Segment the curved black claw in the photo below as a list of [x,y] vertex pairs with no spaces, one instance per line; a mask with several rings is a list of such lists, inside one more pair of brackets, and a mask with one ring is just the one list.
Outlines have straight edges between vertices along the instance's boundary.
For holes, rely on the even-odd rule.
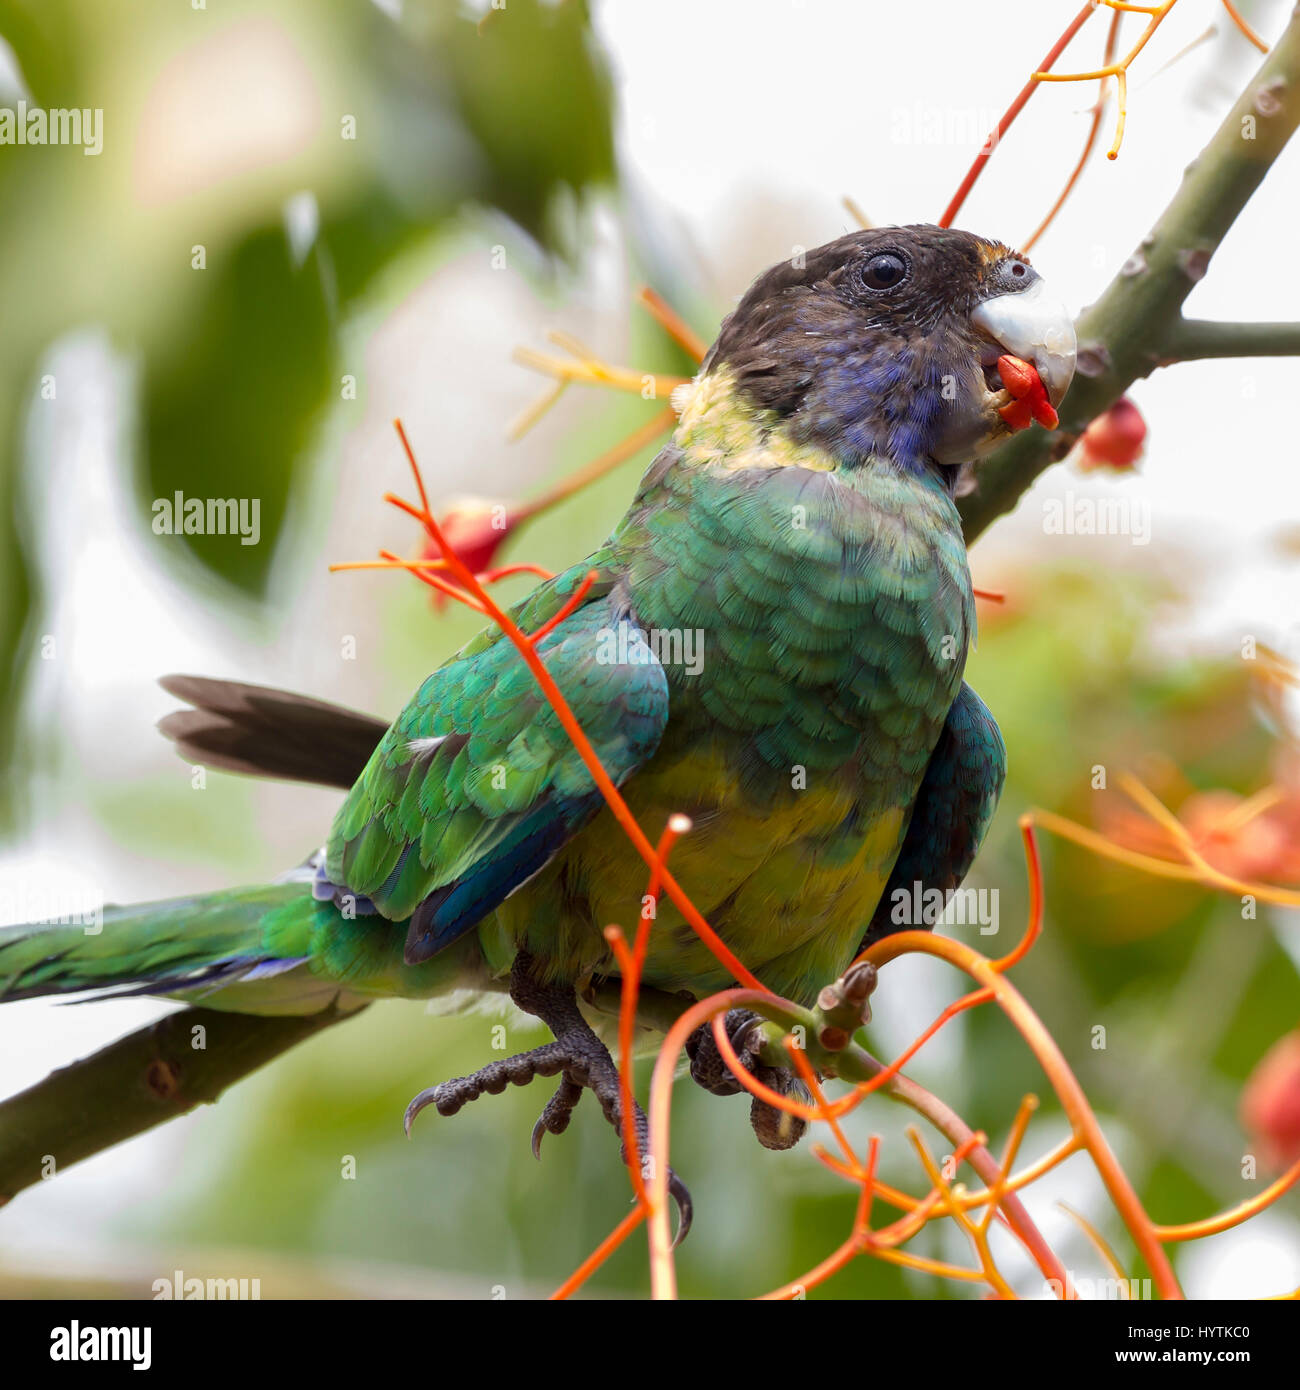
[[675,1249],[684,1241],[692,1226],[694,1213],[693,1200],[688,1189],[670,1168],[668,1175],[668,1190],[678,1210],[678,1224],[671,1248]]
[[559,1135],[567,1129],[574,1109],[582,1096],[583,1086],[565,1073],[556,1091],[547,1103],[532,1132],[531,1145],[534,1157],[540,1161],[542,1138],[548,1133]]
[[403,1120],[403,1126],[406,1137],[410,1137],[413,1121],[428,1104],[435,1102],[439,1086],[434,1086],[421,1091],[409,1103],[404,1113]]
[[443,1117],[454,1115],[465,1105],[485,1094],[500,1094],[509,1085],[528,1085],[536,1076],[553,1076],[563,1071],[569,1060],[569,1053],[558,1043],[550,1043],[527,1052],[488,1064],[469,1076],[449,1080],[423,1090],[409,1104],[404,1115],[404,1127],[408,1137],[415,1117],[431,1103]]

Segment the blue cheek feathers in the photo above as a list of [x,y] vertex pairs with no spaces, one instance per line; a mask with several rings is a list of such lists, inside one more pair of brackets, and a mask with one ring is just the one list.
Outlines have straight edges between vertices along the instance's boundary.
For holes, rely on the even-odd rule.
[[945,409],[951,408],[943,396],[944,371],[938,362],[918,360],[921,355],[910,349],[897,354],[876,353],[867,358],[845,346],[841,359],[820,369],[801,412],[805,431],[850,459],[885,454],[903,467],[920,468],[937,443]]

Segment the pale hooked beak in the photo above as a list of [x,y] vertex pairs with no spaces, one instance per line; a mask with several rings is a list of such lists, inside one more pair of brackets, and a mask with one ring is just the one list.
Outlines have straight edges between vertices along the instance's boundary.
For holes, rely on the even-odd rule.
[[1010,354],[1032,363],[1037,371],[1052,405],[1058,407],[1071,382],[1075,371],[1077,343],[1073,322],[1064,305],[1048,293],[1045,283],[1039,278],[1027,290],[998,296],[979,305],[971,315],[971,322]]

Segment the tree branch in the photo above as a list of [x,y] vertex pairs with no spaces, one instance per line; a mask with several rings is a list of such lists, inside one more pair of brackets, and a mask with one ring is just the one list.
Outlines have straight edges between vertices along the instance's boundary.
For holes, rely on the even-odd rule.
[[1179,362],[1209,358],[1257,357],[1300,355],[1300,322],[1221,322],[1180,319],[1165,338],[1165,350],[1162,363]]
[[124,1037],[98,1052],[61,1069],[0,1105],[0,1206],[28,1186],[102,1150],[193,1109],[197,1104],[214,1102],[230,1086],[297,1043],[358,1012],[344,1013],[332,1010],[303,1017],[259,1017],[189,1007]]
[[1186,170],[1181,186],[1161,218],[1098,300],[1078,320],[1079,351],[1077,377],[1062,407],[1059,431],[1028,430],[1003,444],[977,469],[977,489],[959,502],[968,545],[998,517],[1011,511],[1039,474],[1067,453],[1088,423],[1114,404],[1133,382],[1178,355],[1172,350],[1184,327],[1180,309],[1196,283],[1204,276],[1214,252],[1300,123],[1300,12],[1296,10],[1288,26],[1202,153]]

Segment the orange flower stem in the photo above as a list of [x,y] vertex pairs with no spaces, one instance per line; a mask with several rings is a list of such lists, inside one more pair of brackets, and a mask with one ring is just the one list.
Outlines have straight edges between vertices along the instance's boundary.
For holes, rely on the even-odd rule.
[[[1075,1297],[1066,1270],[1044,1238],[1016,1192],[1008,1190],[1001,1204],[1010,1229],[1029,1253],[1047,1281],[1067,1299]],[[901,1073],[891,1083],[886,1092],[895,1101],[907,1105],[925,1118],[952,1143],[959,1144],[971,1138],[972,1130],[951,1107],[907,1076]],[[987,1148],[981,1146],[971,1151],[970,1163],[988,1187],[994,1186],[1001,1176],[999,1165]]]
[[[817,1115],[827,1122],[848,1163],[852,1166],[860,1180],[864,1177],[859,1160],[837,1120],[830,1110],[814,1069],[793,1035],[787,1035],[782,1043],[796,1070],[814,1097]],[[868,1177],[863,1189],[869,1199],[871,1189]]]
[[1008,954],[993,962],[993,968],[1003,974],[1022,960],[1037,940],[1041,932],[1043,919],[1044,897],[1041,861],[1034,832],[1032,818],[1028,815],[1022,815],[1018,822],[1021,832],[1026,861],[1029,886],[1029,903],[1026,930],[1017,946]]
[[1118,11],[1142,13],[1148,17],[1147,25],[1132,48],[1123,60],[1106,64],[1102,68],[1081,73],[1057,74],[1041,70],[1033,74],[1033,80],[1045,82],[1084,81],[1112,76],[1116,79],[1118,112],[1115,137],[1106,157],[1112,160],[1117,158],[1125,130],[1127,110],[1127,70],[1163,22],[1178,0],[1165,0],[1161,5],[1149,7],[1119,3],[1119,0],[1105,0],[1109,7]]
[[789,1301],[802,1299],[810,1288],[819,1285],[844,1268],[860,1253],[858,1237],[851,1236],[829,1256],[805,1275],[802,1280],[793,1281],[760,1296],[758,1301]]
[[488,612],[487,608],[467,591],[446,582],[434,574],[418,569],[412,569],[410,563],[388,551],[380,550],[381,558],[396,567],[406,569],[427,586],[475,611],[484,614]]
[[874,1187],[879,1155],[879,1137],[873,1134],[869,1140],[866,1166],[861,1178],[861,1186],[854,1224],[854,1231],[860,1238],[870,1235],[870,1219],[873,1207]]
[[[951,226],[975,183],[982,173],[996,147],[1039,85],[1037,78],[1031,77],[1007,110],[980,150],[938,223],[942,228]],[[1038,66],[1040,71],[1048,71],[1094,11],[1094,4],[1089,0],[1076,15]]]
[[1129,1279],[1114,1250],[1091,1221],[1064,1201],[1059,1201],[1056,1205],[1077,1224],[1097,1252],[1116,1280],[1124,1298],[1130,1298]]
[[482,584],[494,583],[506,578],[525,573],[530,574],[543,581],[549,581],[555,577],[555,573],[542,566],[528,562],[518,562],[479,573],[478,578]]
[[687,1040],[697,1027],[731,1008],[747,1004],[770,1002],[773,996],[764,989],[735,988],[721,991],[689,1007],[670,1028],[661,1047],[653,1070],[649,1108],[651,1155],[649,1234],[652,1297],[659,1300],[676,1298],[676,1281],[668,1219],[667,1187],[668,1157],[670,1149],[671,1096],[678,1058]]
[[558,402],[572,384],[571,380],[562,378],[557,380],[514,421],[507,430],[506,437],[509,442],[516,442],[531,430]]
[[[1027,253],[1040,238],[1055,219],[1069,198],[1090,158],[1095,147],[1105,109],[1105,78],[1099,80],[1097,101],[1092,109],[1090,125],[1081,154],[1064,187],[1050,209],[1030,236],[1023,244],[1021,249]],[[1118,9],[1112,13],[1103,55],[1103,66],[1109,66],[1113,60],[1122,14]]]
[[516,520],[529,519],[550,508],[591,484],[634,456],[675,423],[676,413],[669,405],[622,440],[533,500],[522,505],[515,513]]
[[[886,1086],[892,1098],[912,1106],[957,1145],[970,1140],[970,1130],[951,1109],[899,1072],[901,1066],[946,1018],[990,997],[987,991],[978,991],[949,1007],[944,1016],[889,1067],[881,1066],[868,1082],[859,1083],[847,1098],[826,1107],[836,1118],[854,1107],[871,1091]],[[1021,1182],[1007,1184],[1001,1205],[1011,1230],[1031,1254],[1048,1280],[1071,1296],[1066,1271],[1032,1222],[1013,1190],[1032,1180],[1027,1178]],[[781,1110],[811,1122],[824,1117],[815,1107],[805,1106],[766,1087],[741,1066],[718,1015],[713,1021],[713,1032],[720,1054],[741,1085],[748,1091]],[[991,1189],[1005,1176],[989,1152],[981,1146],[973,1153],[972,1163]],[[1064,1152],[1044,1165],[1043,1173],[1068,1154]]]
[[1023,1099],[1013,1122],[1003,1153],[1000,1165],[1002,1176],[989,1193],[990,1200],[980,1224],[985,1230],[990,1225],[1009,1186],[1015,1161],[1029,1122],[1038,1106],[1038,1099],[1030,1094]]
[[879,1139],[873,1135],[870,1143],[866,1170],[852,1235],[840,1247],[800,1280],[793,1281],[771,1292],[759,1296],[759,1301],[785,1301],[804,1298],[808,1289],[824,1282],[862,1253],[871,1237],[867,1224],[870,1213],[870,1199],[878,1153]]
[[649,1200],[644,1183],[641,1154],[635,1124],[632,1078],[632,1039],[639,985],[639,967],[620,928],[616,924],[605,927],[604,935],[613,950],[620,969],[621,989],[619,1022],[620,1060],[619,1064],[621,1123],[624,1157],[636,1200],[640,1207],[648,1208]]
[[779,1093],[758,1080],[741,1063],[726,1031],[724,1017],[720,1015],[712,1019],[712,1028],[716,1045],[724,1062],[740,1084],[752,1095],[776,1109],[809,1122],[829,1117],[816,1106],[810,1106]]
[[1253,820],[1284,801],[1285,796],[1281,788],[1274,786],[1267,786],[1245,800],[1219,823],[1220,830],[1231,833],[1238,833]]
[[1015,1299],[1015,1294],[997,1268],[993,1258],[984,1226],[973,1223],[957,1202],[952,1187],[930,1154],[919,1132],[914,1126],[908,1126],[907,1136],[912,1143],[935,1189],[939,1192],[944,1206],[971,1241],[979,1260],[983,1276],[1001,1299]]
[[679,838],[691,830],[692,823],[689,817],[681,814],[674,814],[669,817],[656,848],[656,860],[651,866],[646,895],[647,902],[642,912],[635,941],[635,960],[638,972],[642,967],[648,951],[649,937],[661,891],[663,871],[673,847]]
[[877,968],[907,951],[921,951],[948,961],[994,991],[998,1003],[1033,1051],[1052,1084],[1076,1134],[1080,1136],[1163,1297],[1174,1299],[1184,1296],[1167,1257],[1127,1177],[1114,1156],[1084,1094],[1054,1039],[1021,995],[991,963],[962,942],[917,931],[910,931],[889,936],[874,945],[867,956]]
[[[608,365],[595,358],[574,352],[574,360],[558,358],[524,347],[515,348],[513,356],[516,361],[559,380],[571,381],[623,391],[632,394],[644,395],[647,378],[653,382],[654,396],[667,396],[677,386],[685,383],[690,378],[638,372],[631,368]],[[573,343],[565,335],[552,333],[550,337],[564,346]]]
[[[964,1208],[970,1210],[985,1206],[992,1200],[996,1205],[1001,1193],[1018,1191],[1030,1185],[1080,1150],[1082,1142],[1073,1134],[1040,1158],[996,1185],[996,1189],[986,1188],[962,1194],[959,1199]],[[877,1196],[901,1212],[910,1214],[918,1211],[923,1204],[921,1199],[877,1180],[873,1188]],[[816,1145],[813,1153],[827,1168],[850,1181],[859,1181],[858,1176],[844,1163]]]
[[1158,1239],[1167,1243],[1181,1242],[1221,1233],[1243,1223],[1276,1201],[1300,1180],[1300,1160],[1260,1193],[1235,1207],[1214,1217],[1195,1222],[1173,1225],[1155,1225],[1153,1229]]
[[619,1224],[615,1229],[551,1295],[553,1301],[565,1300],[583,1284],[628,1237],[645,1218],[646,1208],[638,1204]]
[[616,926],[607,927],[605,933],[618,959],[621,975],[619,1024],[621,1113],[624,1149],[634,1192],[640,1206],[649,1206],[642,1171],[642,1161],[635,1124],[633,1085],[633,1057],[637,1005],[643,964],[647,953],[653,910],[649,905],[657,900],[662,869],[677,839],[691,827],[688,817],[674,815],[669,818],[656,849],[656,863],[651,866],[647,894],[648,904],[642,911],[633,950],[629,952],[623,932]]
[[[427,573],[446,570],[445,560],[395,559],[370,561],[338,562],[328,566],[329,572],[400,569],[412,573]],[[539,565],[527,562],[520,562],[481,572],[476,576],[482,584],[494,583],[521,573],[528,573],[544,581],[555,578],[555,573]]]
[[1157,858],[1127,849],[1110,841],[1105,836],[1041,808],[1032,808],[1027,815],[1033,824],[1069,840],[1101,856],[1152,875],[1194,883],[1199,881],[1199,875],[1186,864]]
[[[425,525],[425,519],[426,513],[391,492],[385,492],[383,500]],[[425,529],[428,529],[426,524]]]
[[973,1208],[985,1205],[991,1201],[996,1204],[1000,1199],[1000,1193],[1017,1191],[1033,1183],[1083,1148],[1078,1136],[1071,1135],[1042,1157],[1011,1176],[1005,1182],[986,1189],[965,1194],[963,1200],[966,1206]]
[[551,632],[576,611],[581,605],[592,585],[599,576],[597,571],[593,570],[587,573],[572,594],[550,619],[529,636],[528,640],[534,648]]
[[708,350],[708,345],[654,289],[648,286],[641,286],[637,298],[669,335],[697,364],[702,361]]
[[1221,872],[1212,866],[1197,849],[1188,829],[1136,778],[1126,774],[1120,780],[1121,787],[1152,819],[1173,837],[1199,880],[1209,886],[1237,894],[1262,897],[1273,903],[1290,907],[1300,907],[1300,893],[1268,885],[1253,885]]
[[714,1018],[713,1031],[719,1053],[740,1084],[752,1095],[775,1108],[808,1121],[822,1119],[834,1121],[854,1110],[869,1095],[892,1081],[911,1058],[948,1022],[958,1014],[994,998],[991,991],[984,989],[971,992],[949,1006],[896,1058],[869,1079],[855,1083],[854,1090],[840,1100],[822,1107],[806,1105],[774,1090],[758,1080],[741,1064],[722,1022]]
[[1232,0],[1222,0],[1223,5],[1232,21],[1241,33],[1262,53],[1268,53],[1269,49],[1268,45],[1257,35],[1240,14]]
[[938,1277],[967,1282],[984,1283],[987,1275],[981,1270],[971,1269],[916,1255],[906,1251],[883,1248],[871,1252],[877,1259]]

